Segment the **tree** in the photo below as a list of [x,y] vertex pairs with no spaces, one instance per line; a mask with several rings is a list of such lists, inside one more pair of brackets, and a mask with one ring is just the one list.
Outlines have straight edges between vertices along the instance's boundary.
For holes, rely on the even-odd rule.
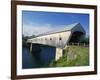
[[22,41],[23,47],[26,47],[27,45],[27,40],[31,38],[34,38],[36,36],[34,35],[30,36],[26,36],[22,35]]
[[89,37],[90,36],[86,37],[80,42],[83,43],[89,44]]

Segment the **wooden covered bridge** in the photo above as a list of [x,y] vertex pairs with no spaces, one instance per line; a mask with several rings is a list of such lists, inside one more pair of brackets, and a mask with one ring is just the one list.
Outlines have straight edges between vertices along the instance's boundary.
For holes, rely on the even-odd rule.
[[[35,38],[28,39],[27,42],[27,43],[36,44],[40,44],[50,46],[56,47],[56,55],[55,59],[58,60],[62,55],[63,50],[66,46],[67,48],[67,44],[72,42],[75,43],[80,42],[83,38],[84,40],[85,35],[85,31],[81,24],[79,23],[73,23],[75,24],[71,24],[63,27],[64,28],[59,28],[58,30],[50,31],[51,32],[46,32],[42,34],[37,35]],[[32,45],[31,48],[32,50]]]

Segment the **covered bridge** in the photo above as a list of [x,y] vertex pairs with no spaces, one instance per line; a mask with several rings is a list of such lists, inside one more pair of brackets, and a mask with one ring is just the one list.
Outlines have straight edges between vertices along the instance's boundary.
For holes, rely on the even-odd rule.
[[83,39],[85,35],[85,31],[81,24],[79,23],[76,23],[69,25],[62,27],[64,28],[59,28],[59,29],[54,31],[46,32],[37,36],[34,38],[28,39],[27,42],[30,43],[37,44],[41,44],[55,47],[59,48],[63,48],[62,49],[66,46],[67,46],[67,44],[72,42],[75,43],[79,42]]

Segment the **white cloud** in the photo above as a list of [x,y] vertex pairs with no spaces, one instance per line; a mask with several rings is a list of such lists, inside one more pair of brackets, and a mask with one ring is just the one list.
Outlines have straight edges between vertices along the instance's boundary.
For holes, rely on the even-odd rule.
[[45,24],[41,25],[41,24],[30,23],[28,24],[23,24],[23,34],[26,36],[30,36],[34,34],[35,35],[36,35],[46,32],[51,31],[55,29],[56,29],[58,28],[50,25],[52,24]]

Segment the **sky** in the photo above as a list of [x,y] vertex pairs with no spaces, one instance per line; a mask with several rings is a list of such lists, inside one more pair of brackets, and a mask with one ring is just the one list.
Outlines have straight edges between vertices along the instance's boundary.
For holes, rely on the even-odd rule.
[[89,14],[76,13],[72,13],[56,12],[51,12],[35,11],[22,11],[22,21],[23,31],[23,35],[26,36],[36,35],[46,32],[54,30],[57,30],[59,28],[64,27],[66,26],[67,28],[67,25],[75,23],[80,23],[85,30],[86,32],[87,37],[89,34]]

